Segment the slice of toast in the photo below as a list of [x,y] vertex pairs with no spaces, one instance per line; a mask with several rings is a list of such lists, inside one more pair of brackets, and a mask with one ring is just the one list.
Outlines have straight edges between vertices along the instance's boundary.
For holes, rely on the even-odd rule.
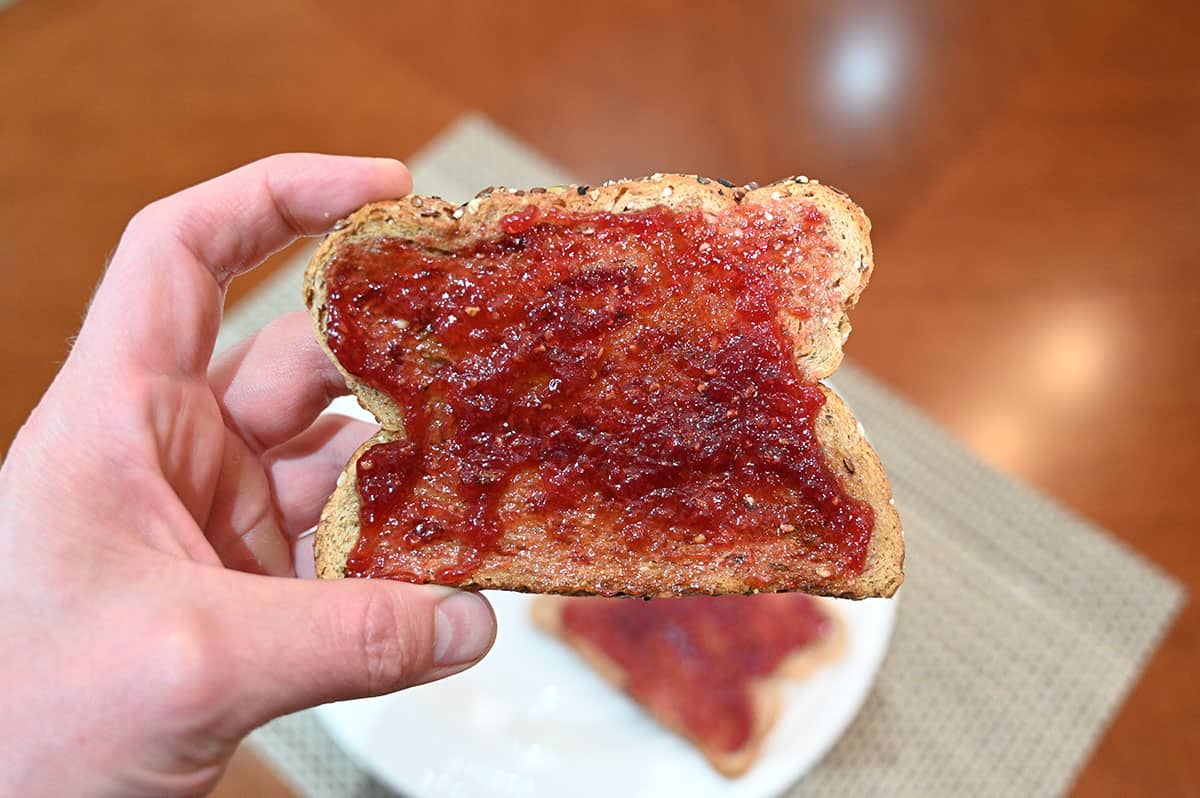
[[[873,265],[867,217],[842,193],[802,177],[746,188],[692,176],[657,175],[642,180],[519,191],[489,189],[461,207],[424,196],[368,205],[337,225],[315,253],[305,276],[304,294],[321,344],[383,430],[353,456],[321,517],[315,542],[319,576],[385,576],[464,587],[572,594],[681,595],[793,590],[846,597],[891,596],[902,580],[903,536],[884,472],[847,406],[817,381],[835,371],[850,327],[846,316],[868,281]],[[776,475],[753,479],[765,466],[736,461],[740,504],[730,510],[734,448],[753,461],[771,414],[756,404],[784,382],[786,390],[811,402],[811,434],[817,441],[824,519],[856,515],[861,545],[854,556],[838,554],[836,537],[809,513],[802,522],[771,513],[800,495]],[[521,446],[538,449],[504,473],[475,466],[503,454],[485,449],[523,424]],[[379,474],[380,464],[417,470],[403,487]],[[399,491],[411,498],[381,515],[376,499]],[[578,377],[565,403],[551,402],[547,390]],[[734,441],[729,430],[753,416],[759,426]],[[666,449],[683,467],[679,480],[663,470]],[[680,503],[701,506],[701,521],[690,527]],[[736,396],[712,398],[725,383],[747,389]],[[697,336],[710,332],[711,352],[695,354]],[[637,305],[650,274],[659,293]],[[657,469],[642,491],[635,485],[643,467]],[[667,349],[639,355],[646,342],[667,340]],[[680,384],[704,396],[704,406],[679,392]],[[690,458],[671,448],[686,442],[700,454]],[[776,339],[781,363],[762,357]],[[361,536],[366,517],[383,533]],[[592,371],[567,371],[562,363],[586,363]],[[489,394],[470,393],[478,382],[489,383]],[[683,369],[719,364],[690,376]],[[758,341],[736,351],[728,342]],[[488,542],[472,550],[473,534]],[[662,494],[675,504],[649,501]],[[549,433],[543,418],[558,419]],[[772,529],[755,529],[762,517]]]
[[[534,624],[565,642],[606,681],[628,694],[661,724],[691,742],[718,771],[731,778],[743,774],[754,763],[781,710],[780,688],[785,680],[800,680],[840,658],[846,646],[845,626],[829,606],[809,596],[780,594],[753,596],[699,597],[642,602],[614,599],[570,599],[543,596],[531,605]],[[764,672],[755,672],[755,667],[775,656]]]

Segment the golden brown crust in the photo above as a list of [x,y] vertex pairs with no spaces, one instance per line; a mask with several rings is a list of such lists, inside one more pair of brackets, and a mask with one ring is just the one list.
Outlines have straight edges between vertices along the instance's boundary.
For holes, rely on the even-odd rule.
[[[847,635],[844,622],[827,606],[821,607],[832,624],[831,633],[823,640],[788,657],[775,672],[752,686],[753,723],[749,741],[743,748],[731,753],[708,745],[650,707],[645,707],[663,725],[693,743],[714,768],[727,777],[736,777],[747,771],[757,758],[782,709],[780,686],[786,680],[799,680],[809,676],[822,667],[840,659],[847,645]],[[531,615],[535,624],[544,631],[563,640],[593,669],[607,682],[624,692],[626,679],[624,671],[603,653],[586,641],[565,633],[561,624],[562,598],[542,597],[532,602]]]
[[355,465],[359,457],[373,445],[403,437],[382,429],[356,450],[337,482],[334,492],[322,511],[318,524],[318,529],[314,542],[314,554],[317,576],[321,578],[341,578],[345,576],[345,563],[358,538],[359,532],[359,497],[354,485]]
[[[795,197],[820,208],[829,220],[827,234],[840,245],[834,278],[821,289],[820,311],[808,319],[784,319],[795,340],[795,358],[806,379],[821,379],[836,370],[849,327],[846,312],[855,304],[873,269],[868,217],[842,193],[804,178],[792,178],[762,187],[733,187],[695,176],[657,175],[639,181],[620,181],[600,186],[569,186],[527,191],[488,189],[459,207],[436,198],[415,197],[365,206],[340,223],[315,252],[305,276],[304,297],[314,321],[318,343],[342,371],[352,391],[385,429],[371,443],[403,436],[403,414],[393,401],[343,369],[325,343],[325,269],[342,246],[367,238],[398,237],[439,251],[454,251],[500,234],[499,219],[527,206],[556,207],[572,212],[631,211],[662,205],[681,211],[719,212],[730,207]],[[854,598],[892,595],[902,580],[903,536],[884,472],[848,408],[828,389],[826,407],[817,419],[817,432],[830,467],[842,478],[848,495],[871,504],[875,515],[875,529],[862,575],[838,579],[827,566],[798,558],[794,542],[783,538],[769,550],[724,553],[719,559],[693,558],[685,565],[646,561],[631,563],[626,548],[613,539],[611,550],[598,549],[590,562],[563,562],[561,549],[534,522],[505,531],[503,550],[457,587],[571,594],[669,595],[793,590]],[[358,537],[358,499],[354,484],[355,462],[366,446],[353,457],[321,517],[316,540],[317,574],[328,579],[345,576],[345,561]]]

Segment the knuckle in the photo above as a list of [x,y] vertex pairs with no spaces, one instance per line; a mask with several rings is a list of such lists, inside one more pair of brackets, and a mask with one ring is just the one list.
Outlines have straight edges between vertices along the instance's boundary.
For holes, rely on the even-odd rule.
[[186,725],[200,722],[222,711],[222,702],[228,693],[228,663],[224,663],[218,626],[208,613],[190,608],[169,615],[154,624],[149,636],[148,672],[145,676],[149,694],[165,717],[172,717]]
[[361,659],[361,666],[366,677],[365,687],[373,694],[381,694],[401,688],[411,683],[419,670],[413,625],[410,613],[406,612],[403,600],[391,594],[395,591],[374,590],[363,606],[362,615],[358,628],[357,650]]
[[143,237],[151,232],[157,232],[161,230],[163,224],[169,219],[170,215],[167,210],[163,199],[159,199],[149,203],[136,212],[130,219],[124,231],[123,238],[128,239],[135,239]]
[[152,201],[134,214],[127,224],[121,239],[121,245],[132,245],[136,252],[148,244],[157,243],[174,245],[187,251],[197,260],[204,263],[204,242],[212,236],[217,222],[213,209],[197,199],[192,193],[195,189],[187,189],[182,192]]
[[293,153],[274,153],[261,158],[256,164],[265,171],[269,172],[291,166],[295,163],[296,157]]

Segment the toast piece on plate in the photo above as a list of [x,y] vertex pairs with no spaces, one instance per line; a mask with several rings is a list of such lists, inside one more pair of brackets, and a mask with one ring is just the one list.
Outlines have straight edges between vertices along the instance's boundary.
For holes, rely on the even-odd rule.
[[519,191],[489,189],[461,207],[419,195],[366,206],[339,224],[314,255],[303,288],[319,341],[383,429],[350,460],[320,520],[316,545],[318,573],[324,577],[360,576],[547,593],[619,595],[727,594],[794,590],[855,598],[892,595],[902,580],[903,536],[884,471],[850,411],[820,380],[837,369],[853,308],[873,269],[867,217],[844,194],[801,177],[745,188],[693,176],[657,175],[641,180]]
[[720,773],[733,778],[751,767],[781,710],[780,686],[786,679],[801,679],[839,658],[845,647],[845,628],[828,604],[802,593],[751,596],[691,597],[643,602],[616,599],[541,597],[531,606],[536,625],[563,640],[604,679],[625,692],[664,726],[690,741]]

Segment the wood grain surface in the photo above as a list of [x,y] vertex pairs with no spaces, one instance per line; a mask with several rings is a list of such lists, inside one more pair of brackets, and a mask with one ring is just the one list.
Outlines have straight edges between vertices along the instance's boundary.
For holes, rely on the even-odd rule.
[[[878,273],[857,315],[847,354],[943,423],[984,459],[1096,521],[1197,591],[1200,575],[1195,539],[1200,510],[1188,483],[1200,468],[1200,6],[1194,3],[1083,2],[755,2],[470,3],[325,2],[164,4],[143,0],[84,4],[26,0],[0,12],[0,261],[3,274],[0,350],[7,373],[0,402],[0,446],[5,447],[56,371],[126,218],[153,198],[270,152],[297,149],[406,156],[465,109],[483,111],[585,180],[658,171],[691,171],[745,181],[806,171],[850,192],[874,218]],[[1079,776],[1074,792],[1085,796],[1186,794],[1200,785],[1200,692],[1191,685],[1200,662],[1200,612],[1190,602]],[[290,794],[251,754],[241,752],[217,792],[222,796]],[[270,264],[234,286],[231,302],[269,271]]]

